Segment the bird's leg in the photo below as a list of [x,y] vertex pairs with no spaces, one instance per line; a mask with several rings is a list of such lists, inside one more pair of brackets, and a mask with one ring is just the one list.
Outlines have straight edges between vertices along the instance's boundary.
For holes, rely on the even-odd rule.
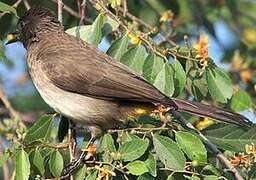
[[71,126],[69,129],[68,133],[68,137],[70,144],[70,159],[71,163],[75,158],[76,152],[76,144],[77,146],[76,137],[76,133],[75,124],[71,121],[69,121]]
[[63,176],[68,175],[70,175],[82,164],[86,157],[88,150],[92,146],[94,146],[94,143],[97,138],[96,136],[92,136],[87,145],[84,151],[82,151],[82,152],[78,159],[76,159],[70,163],[64,168],[63,172]]

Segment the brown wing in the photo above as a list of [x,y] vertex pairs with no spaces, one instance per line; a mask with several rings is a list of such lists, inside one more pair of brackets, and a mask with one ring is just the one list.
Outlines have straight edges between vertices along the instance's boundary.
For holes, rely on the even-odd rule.
[[145,102],[155,102],[153,103],[162,102],[171,103],[173,102],[139,75],[133,72],[126,66],[113,59],[107,55],[101,52],[97,49],[71,36],[65,34],[59,37],[52,37],[55,39],[61,39],[61,43],[48,43],[48,47],[41,56],[43,61],[42,66],[45,72],[55,85],[68,91],[95,97],[95,98],[116,100],[120,99],[125,100],[131,100]]

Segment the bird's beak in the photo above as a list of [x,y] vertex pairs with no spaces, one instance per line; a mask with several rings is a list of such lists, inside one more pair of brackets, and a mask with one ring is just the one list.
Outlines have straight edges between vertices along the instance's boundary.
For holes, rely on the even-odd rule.
[[7,42],[6,45],[19,41],[20,41],[20,34],[17,30],[16,32],[10,33],[8,34],[6,38],[7,38]]

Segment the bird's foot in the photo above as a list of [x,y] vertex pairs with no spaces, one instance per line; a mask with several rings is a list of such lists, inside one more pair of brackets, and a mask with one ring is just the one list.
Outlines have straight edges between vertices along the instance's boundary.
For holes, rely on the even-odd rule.
[[64,169],[62,175],[63,173],[63,176],[71,175],[82,163],[95,155],[97,150],[97,146],[94,144],[93,143],[95,139],[96,138],[92,138],[89,142],[86,147],[82,152],[78,159],[76,159],[70,162]]

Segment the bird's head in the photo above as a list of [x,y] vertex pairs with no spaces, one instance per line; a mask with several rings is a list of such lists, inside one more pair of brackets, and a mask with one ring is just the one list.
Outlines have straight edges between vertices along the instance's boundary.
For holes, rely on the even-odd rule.
[[41,35],[47,33],[45,32],[61,31],[63,30],[62,26],[58,20],[53,14],[50,10],[42,7],[34,7],[27,11],[27,12],[24,16],[20,17],[17,24],[17,31],[13,33],[9,33],[7,36],[7,43],[5,44],[9,44],[18,41],[24,42],[23,43],[26,49],[31,42],[37,41],[39,40]]

